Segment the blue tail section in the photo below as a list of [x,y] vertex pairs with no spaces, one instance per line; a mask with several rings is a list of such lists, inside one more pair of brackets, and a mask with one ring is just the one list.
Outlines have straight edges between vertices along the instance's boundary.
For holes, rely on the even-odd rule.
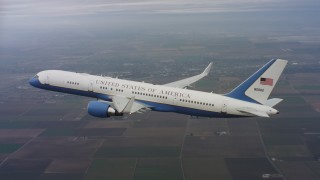
[[257,101],[247,96],[245,93],[249,87],[251,87],[262,75],[263,74],[275,63],[277,59],[272,59],[266,64],[252,75],[238,86],[230,92],[224,95],[225,96],[230,97],[241,100],[255,103],[262,104]]

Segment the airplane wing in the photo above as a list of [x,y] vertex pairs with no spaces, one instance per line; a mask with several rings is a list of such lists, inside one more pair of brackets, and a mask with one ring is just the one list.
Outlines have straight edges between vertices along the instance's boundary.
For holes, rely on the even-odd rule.
[[166,84],[163,85],[167,86],[181,88],[183,88],[189,86],[199,80],[208,75],[209,72],[212,66],[212,61],[201,74],[193,76],[188,78],[173,82]]
[[136,101],[135,102],[135,98],[133,97],[130,98],[122,96],[113,96],[112,99],[112,103],[115,109],[119,112],[124,113],[128,113],[130,114],[135,112],[139,112],[147,110],[150,110],[150,108],[143,104]]
[[269,117],[269,115],[264,111],[259,111],[255,109],[246,107],[244,107],[236,109],[240,112],[247,113],[255,116],[264,117]]

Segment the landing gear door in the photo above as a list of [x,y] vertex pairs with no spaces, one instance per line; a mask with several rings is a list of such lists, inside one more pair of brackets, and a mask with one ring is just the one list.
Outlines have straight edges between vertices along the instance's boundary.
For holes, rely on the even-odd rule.
[[221,109],[221,113],[227,113],[228,108],[228,104],[227,101],[223,101],[222,104]]
[[178,100],[176,96],[175,98],[174,98],[172,103],[175,105],[176,105],[178,104]]
[[45,84],[49,84],[49,75],[47,74],[48,75],[44,75],[46,76],[45,80]]

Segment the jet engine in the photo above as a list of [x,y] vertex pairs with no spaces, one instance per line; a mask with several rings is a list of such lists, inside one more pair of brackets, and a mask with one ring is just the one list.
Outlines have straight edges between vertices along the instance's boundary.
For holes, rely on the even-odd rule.
[[123,116],[123,113],[118,112],[118,111],[113,108],[108,104],[104,102],[96,101],[90,101],[87,107],[87,110],[89,114],[95,117],[106,118],[106,117],[115,116]]

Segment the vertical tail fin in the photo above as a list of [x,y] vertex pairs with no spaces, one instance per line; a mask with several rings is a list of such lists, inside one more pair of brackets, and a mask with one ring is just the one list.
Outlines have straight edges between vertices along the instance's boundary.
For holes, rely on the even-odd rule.
[[273,59],[266,64],[256,72],[234,89],[230,92],[224,95],[226,96],[241,100],[257,103],[264,104],[266,103],[269,96],[277,82],[285,67],[288,61],[286,60],[277,59]]

